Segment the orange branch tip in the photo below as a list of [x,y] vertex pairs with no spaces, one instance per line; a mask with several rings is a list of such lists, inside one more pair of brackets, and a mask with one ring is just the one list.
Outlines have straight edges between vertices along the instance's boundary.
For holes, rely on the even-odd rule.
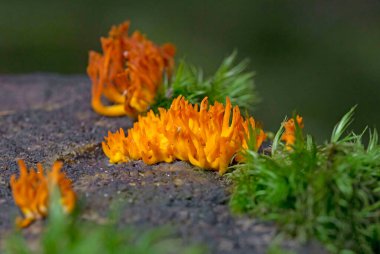
[[[292,118],[287,121],[283,123],[285,130],[281,137],[281,140],[285,142],[286,148],[287,150],[291,150],[293,145],[294,145],[296,138],[295,134],[296,132],[296,126],[295,122],[293,118]],[[304,126],[303,119],[301,116],[298,115],[295,117],[299,128],[303,129]]]

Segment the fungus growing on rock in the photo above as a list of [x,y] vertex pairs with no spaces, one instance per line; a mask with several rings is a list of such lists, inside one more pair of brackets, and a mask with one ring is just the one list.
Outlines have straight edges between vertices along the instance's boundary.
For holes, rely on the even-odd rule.
[[[232,107],[229,98],[226,99],[226,106],[218,102],[211,106],[208,105],[207,96],[200,105],[193,105],[187,101],[180,95],[178,98],[174,99],[169,110],[159,108],[159,113],[155,115],[153,111],[148,112],[146,116],[139,116],[132,129],[129,129],[126,138],[122,129],[114,134],[109,133],[106,141],[102,143],[103,150],[112,163],[125,162],[131,160],[137,160],[141,159],[148,164],[153,164],[159,162],[171,162],[176,159],[188,161],[192,164],[201,168],[216,170],[221,174],[225,173],[234,156],[246,145],[245,139],[248,135],[249,125],[253,128],[256,128],[254,119],[252,117],[246,120],[242,117],[238,106],[234,106],[231,120],[231,111]],[[266,135],[260,128],[256,140],[256,149],[260,146]]]
[[62,206],[64,212],[69,213],[74,209],[76,197],[71,185],[71,180],[66,177],[64,173],[60,172],[62,166],[62,162],[55,162],[51,170],[45,174],[42,166],[39,162],[37,165],[37,172],[32,167],[28,170],[23,160],[19,160],[18,163],[20,170],[20,175],[17,180],[15,175],[11,175],[10,183],[15,203],[20,209],[23,215],[23,217],[16,218],[16,225],[21,228],[29,226],[34,220],[45,218],[48,214],[49,200],[55,187],[59,190],[61,196],[60,203]]
[[[101,39],[102,48],[103,54],[92,51],[89,54],[89,63],[87,68],[87,72],[92,82],[92,107],[97,113],[108,116],[119,116],[126,115],[134,117],[141,112],[145,112],[154,101],[157,91],[163,80],[164,75],[170,76],[174,65],[174,61],[175,47],[171,44],[165,44],[161,46],[156,45],[139,32],[135,31],[130,37],[128,33],[130,22],[125,22],[117,26],[113,26],[109,33],[109,37]],[[113,105],[104,105],[102,101],[102,96],[108,99]]]

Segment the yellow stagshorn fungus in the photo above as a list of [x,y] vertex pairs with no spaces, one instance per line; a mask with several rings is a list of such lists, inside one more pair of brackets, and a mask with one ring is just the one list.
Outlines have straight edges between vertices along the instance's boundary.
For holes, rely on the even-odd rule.
[[[296,129],[295,120],[292,118],[283,123],[285,130],[283,134],[282,133],[281,140],[286,142],[286,149],[290,150],[294,144],[296,139],[295,135]],[[300,129],[301,127],[301,130],[304,126],[303,122],[303,118],[301,116],[297,115],[296,118],[297,123]]]
[[[130,37],[128,33],[130,22],[125,22],[118,26],[113,26],[110,31],[108,38],[101,38],[103,55],[94,51],[90,51],[87,72],[92,82],[92,107],[97,113],[108,116],[118,116],[127,115],[135,117],[138,113],[146,111],[152,103],[165,74],[170,75],[174,65],[174,61],[175,47],[171,44],[165,44],[161,46],[156,45],[139,32],[135,31]],[[106,106],[102,102],[102,96],[108,99],[113,105]]]
[[[148,112],[146,116],[139,116],[138,120],[128,132],[127,138],[122,129],[113,134],[109,132],[102,145],[104,152],[110,160],[111,163],[115,163],[141,159],[148,164],[153,164],[159,162],[171,162],[176,159],[187,161],[196,166],[207,169],[217,170],[220,174],[224,174],[233,157],[242,149],[247,146],[245,139],[249,134],[249,125],[256,129],[254,118],[250,118],[246,120],[241,116],[238,106],[234,106],[231,120],[231,111],[232,107],[229,98],[226,99],[226,106],[217,102],[213,105],[209,107],[207,98],[204,99],[200,105],[193,105],[180,96],[173,100],[171,107],[167,110],[160,108],[157,115],[152,111]],[[256,140],[257,149],[266,137],[265,133],[260,128]]]
[[60,171],[62,164],[61,162],[55,162],[51,170],[45,175],[42,165],[38,163],[36,172],[32,167],[28,170],[23,160],[19,160],[18,163],[20,170],[20,175],[17,180],[15,175],[11,176],[10,184],[15,202],[20,209],[24,217],[16,219],[16,225],[19,227],[27,227],[34,221],[46,217],[48,213],[49,199],[55,187],[60,191],[61,197],[60,203],[63,209],[66,213],[70,213],[74,209],[76,198],[76,196],[72,188],[70,179],[66,178],[65,174]]

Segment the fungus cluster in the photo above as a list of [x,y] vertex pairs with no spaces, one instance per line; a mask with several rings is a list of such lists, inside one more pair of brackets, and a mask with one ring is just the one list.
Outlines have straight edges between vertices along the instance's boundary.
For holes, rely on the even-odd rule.
[[21,228],[26,227],[36,220],[46,217],[48,213],[49,201],[55,187],[59,190],[61,196],[60,203],[64,212],[69,213],[74,209],[76,197],[71,185],[71,180],[66,177],[65,174],[60,171],[62,166],[62,162],[55,162],[53,165],[51,170],[45,174],[42,166],[39,162],[37,165],[37,171],[32,168],[28,170],[23,160],[19,160],[18,163],[20,170],[20,176],[16,179],[16,175],[11,175],[10,184],[15,203],[20,209],[23,215],[23,217],[16,218],[16,225]]
[[[186,100],[181,95],[178,98],[174,99],[171,106],[168,110],[160,108],[158,115],[151,111],[145,116],[139,116],[138,121],[134,124],[133,128],[128,130],[127,137],[122,129],[113,134],[109,132],[105,142],[102,143],[103,150],[112,163],[126,162],[130,160],[136,160],[141,159],[148,164],[153,164],[159,162],[171,162],[176,159],[187,161],[196,166],[206,169],[216,170],[223,175],[234,156],[245,146],[250,124],[252,128],[256,128],[254,119],[252,117],[246,120],[242,117],[238,106],[234,107],[231,114],[232,105],[228,97],[226,100],[226,106],[217,102],[213,105],[209,106],[206,97],[200,105],[193,105]],[[259,133],[256,138],[256,149],[260,146],[266,136],[260,128]]]
[[[295,136],[296,130],[296,124],[293,118],[292,118],[287,121],[283,123],[285,130],[280,139],[286,143],[286,149],[290,150],[294,144],[296,139],[296,134]],[[298,115],[297,114],[296,119],[298,127],[302,129],[304,126],[303,122],[303,118]]]
[[[128,33],[130,22],[125,22],[120,25],[112,27],[107,38],[101,38],[103,55],[91,50],[89,57],[89,61],[87,72],[92,82],[92,107],[97,113],[108,116],[119,116],[126,115],[136,117],[140,112],[145,112],[154,101],[157,92],[163,80],[164,75],[170,76],[174,65],[175,47],[171,44],[165,44],[161,46],[156,45],[139,32],[135,31],[130,37]],[[109,100],[112,105],[105,105],[102,101],[103,96]]]

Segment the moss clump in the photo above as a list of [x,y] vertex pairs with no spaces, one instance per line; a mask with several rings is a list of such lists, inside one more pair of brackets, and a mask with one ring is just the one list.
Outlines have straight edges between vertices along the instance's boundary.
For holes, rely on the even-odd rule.
[[279,142],[283,127],[277,134],[273,144],[272,156],[262,155],[249,150],[244,154],[247,163],[236,166],[237,170],[230,174],[234,184],[234,189],[230,204],[231,208],[237,212],[249,213],[262,218],[275,221],[283,231],[302,240],[316,238],[323,243],[331,253],[380,253],[380,229],[380,147],[376,130],[370,133],[370,141],[366,148],[362,141],[363,133],[359,135],[352,133],[345,136],[343,134],[351,122],[354,108],[342,118],[336,126],[332,134],[331,140],[322,145],[317,145],[311,136],[304,136],[300,127],[296,126],[296,140],[291,150]]

